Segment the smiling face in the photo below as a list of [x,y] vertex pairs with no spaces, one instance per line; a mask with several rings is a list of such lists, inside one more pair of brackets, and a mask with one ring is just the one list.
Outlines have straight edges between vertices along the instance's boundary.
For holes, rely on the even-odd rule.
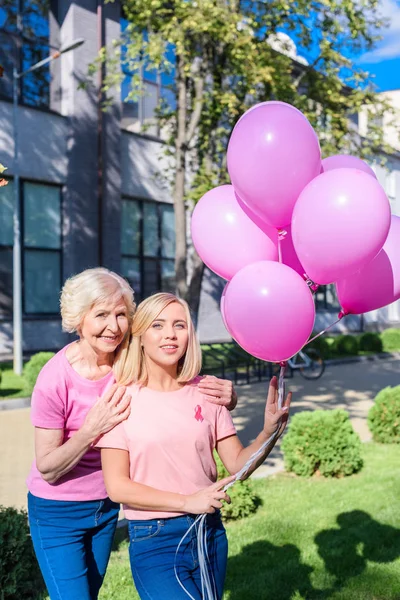
[[182,305],[178,302],[172,302],[160,313],[141,337],[141,343],[145,354],[146,360],[154,363],[160,366],[168,367],[177,366],[179,361],[184,355],[187,349],[188,343],[188,325],[185,311]]
[[98,354],[110,353],[114,352],[123,339],[128,330],[129,323],[127,307],[123,298],[121,298],[120,294],[116,294],[106,301],[97,303],[91,308],[84,318],[79,332],[81,339],[88,343],[93,350]]

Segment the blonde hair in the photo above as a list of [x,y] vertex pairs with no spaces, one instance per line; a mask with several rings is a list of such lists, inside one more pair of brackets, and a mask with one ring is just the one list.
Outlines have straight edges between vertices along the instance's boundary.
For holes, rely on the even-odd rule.
[[188,327],[188,344],[185,354],[179,361],[177,382],[186,383],[197,377],[201,369],[201,350],[190,313],[188,304],[171,293],[157,293],[140,303],[133,319],[130,338],[122,343],[114,364],[114,372],[117,382],[121,385],[127,385],[133,383],[145,386],[148,382],[148,374],[145,357],[141,344],[141,337],[165,308],[172,303],[179,303],[184,309]]
[[131,324],[136,307],[134,300],[134,292],[126,280],[115,273],[104,268],[99,267],[86,270],[66,280],[61,292],[60,303],[63,330],[70,333],[78,332],[83,320],[86,315],[95,304],[102,303],[119,294],[124,301],[126,305],[128,313],[129,324]]

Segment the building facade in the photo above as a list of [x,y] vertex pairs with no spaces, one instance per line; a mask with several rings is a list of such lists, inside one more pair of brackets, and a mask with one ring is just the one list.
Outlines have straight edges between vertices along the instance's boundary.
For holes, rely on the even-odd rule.
[[[70,337],[62,332],[59,311],[59,291],[66,278],[86,268],[101,265],[119,272],[128,278],[140,299],[156,291],[174,289],[174,218],[172,200],[168,187],[160,176],[168,167],[164,146],[152,117],[160,95],[168,96],[168,77],[145,71],[143,77],[147,93],[137,102],[123,102],[130,75],[126,73],[122,85],[122,100],[119,92],[112,92],[110,109],[105,113],[100,107],[101,72],[93,83],[84,89],[80,85],[86,78],[88,66],[96,57],[99,49],[119,37],[122,23],[119,2],[106,4],[99,0],[57,0],[35,3],[25,0],[7,0],[0,8],[0,64],[5,70],[0,82],[0,162],[6,166],[9,184],[0,191],[0,354],[12,351],[12,268],[14,181],[14,136],[12,101],[12,72],[14,67],[20,72],[77,38],[84,38],[83,45],[20,80],[17,124],[19,143],[18,170],[20,177],[24,350],[59,349]],[[202,341],[229,340],[219,312],[219,300],[225,283],[206,269],[200,303],[199,332]],[[395,155],[385,167],[375,166],[378,178],[387,190],[394,212],[400,215],[400,159]],[[332,290],[327,288],[317,294],[318,318],[317,329],[333,321],[338,310]],[[363,327],[382,327],[400,322],[399,304],[365,316]],[[355,317],[340,326],[360,330],[361,318]]]

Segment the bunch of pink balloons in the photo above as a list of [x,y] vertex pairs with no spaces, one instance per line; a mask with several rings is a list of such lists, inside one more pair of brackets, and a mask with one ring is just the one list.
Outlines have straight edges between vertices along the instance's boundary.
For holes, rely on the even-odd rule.
[[336,283],[339,299],[345,313],[356,313],[379,308],[400,298],[400,218],[391,216],[389,201],[372,170],[365,162],[354,156],[338,155],[322,159],[317,135],[304,115],[290,104],[273,101],[258,104],[241,116],[232,133],[227,150],[227,165],[232,184],[215,188],[206,193],[196,205],[192,218],[192,235],[194,246],[205,264],[213,271],[228,281],[221,300],[221,311],[226,328],[234,339],[251,354],[264,360],[282,362],[294,355],[304,346],[312,332],[315,318],[315,306],[310,288],[314,284]]

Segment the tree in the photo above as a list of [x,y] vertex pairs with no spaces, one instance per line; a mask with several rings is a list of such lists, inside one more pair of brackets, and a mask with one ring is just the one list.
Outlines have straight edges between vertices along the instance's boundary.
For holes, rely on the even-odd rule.
[[[350,119],[365,105],[374,113],[374,124],[387,107],[375,94],[368,75],[354,65],[350,57],[370,49],[379,38],[377,34],[384,24],[378,13],[378,0],[299,0],[295,2],[279,0],[122,0],[122,8],[129,25],[124,32],[116,62],[121,59],[133,74],[131,98],[142,92],[139,74],[139,66],[175,71],[175,81],[172,89],[175,98],[172,104],[161,103],[156,116],[165,134],[167,151],[174,156],[173,193],[176,229],[176,277],[178,294],[189,302],[195,314],[198,310],[202,277],[204,266],[195,252],[188,252],[187,212],[208,189],[228,181],[225,160],[227,141],[235,123],[242,113],[254,103],[270,99],[277,99],[291,103],[303,112],[320,135],[324,155],[345,151],[365,157],[379,153],[384,146],[382,131],[378,124],[371,127],[368,139],[361,139]],[[292,34],[302,54],[307,56],[307,62],[293,55],[290,41],[281,32]],[[106,77],[104,91],[117,80],[115,71]],[[174,61],[169,61],[167,49],[174,50]],[[104,50],[102,60],[108,59]]]

